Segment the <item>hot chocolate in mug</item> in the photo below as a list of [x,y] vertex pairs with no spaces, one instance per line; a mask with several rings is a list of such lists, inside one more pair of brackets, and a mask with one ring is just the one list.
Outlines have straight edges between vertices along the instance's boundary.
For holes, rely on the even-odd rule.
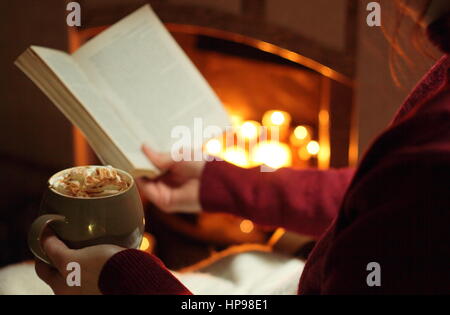
[[[127,248],[139,248],[143,237],[145,221],[142,203],[133,177],[125,171],[109,167],[97,166],[80,166],[82,167],[71,168],[57,173],[50,178],[40,206],[40,216],[32,223],[28,238],[28,244],[30,249],[35,256],[46,263],[51,264],[41,245],[42,233],[48,225],[55,233],[69,248],[76,249],[103,244],[112,244]],[[102,187],[97,184],[92,186],[93,195],[78,192],[71,194],[67,194],[57,188],[57,182],[69,174],[98,169],[115,172],[115,176],[126,182],[125,186],[118,190],[99,191]],[[70,182],[77,189],[78,182]],[[110,185],[106,184],[106,189],[111,189]]]

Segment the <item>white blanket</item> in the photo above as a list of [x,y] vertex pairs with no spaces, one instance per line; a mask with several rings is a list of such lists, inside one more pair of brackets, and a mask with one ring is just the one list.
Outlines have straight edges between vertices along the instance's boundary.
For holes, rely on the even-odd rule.
[[[271,253],[255,251],[231,255],[220,260],[198,272],[178,273],[174,272],[175,276],[188,288],[195,294],[204,294],[219,295],[228,294],[232,295],[243,294],[265,295],[270,294],[296,294],[299,280],[304,264],[301,260]],[[51,289],[36,276],[34,269],[34,264],[30,262],[25,262],[0,269],[0,295],[8,294],[13,295],[19,294],[28,295],[41,294],[45,295],[52,294]]]

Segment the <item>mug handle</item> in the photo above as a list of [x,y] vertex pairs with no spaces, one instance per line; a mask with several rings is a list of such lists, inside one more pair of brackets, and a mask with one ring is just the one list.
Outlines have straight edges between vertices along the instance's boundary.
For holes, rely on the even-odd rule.
[[32,253],[39,259],[47,264],[52,265],[50,260],[42,248],[41,243],[42,234],[44,230],[50,222],[60,221],[65,222],[66,219],[65,216],[53,214],[46,214],[38,217],[32,224],[30,230],[28,234],[28,245]]

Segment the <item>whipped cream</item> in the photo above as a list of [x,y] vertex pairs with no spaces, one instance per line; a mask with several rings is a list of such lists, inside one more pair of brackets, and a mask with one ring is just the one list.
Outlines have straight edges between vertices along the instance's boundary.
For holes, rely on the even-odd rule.
[[83,166],[81,167],[76,167],[61,173],[50,181],[50,187],[61,194],[73,197],[86,197],[84,198],[98,197],[114,195],[127,189],[130,184],[128,179],[111,166]]

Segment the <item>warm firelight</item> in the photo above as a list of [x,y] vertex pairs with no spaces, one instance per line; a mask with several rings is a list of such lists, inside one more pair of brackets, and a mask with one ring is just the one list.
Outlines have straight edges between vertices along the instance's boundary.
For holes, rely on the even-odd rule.
[[255,148],[253,154],[253,160],[257,163],[265,164],[271,168],[276,169],[283,167],[291,166],[292,162],[292,155],[290,147],[288,145],[274,141],[266,141],[258,144]]

